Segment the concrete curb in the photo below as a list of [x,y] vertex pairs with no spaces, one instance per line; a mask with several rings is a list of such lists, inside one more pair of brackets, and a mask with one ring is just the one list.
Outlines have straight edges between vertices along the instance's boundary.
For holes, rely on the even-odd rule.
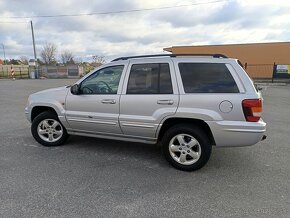
[[289,84],[285,83],[268,83],[258,82],[253,83],[256,85],[263,86],[286,86]]

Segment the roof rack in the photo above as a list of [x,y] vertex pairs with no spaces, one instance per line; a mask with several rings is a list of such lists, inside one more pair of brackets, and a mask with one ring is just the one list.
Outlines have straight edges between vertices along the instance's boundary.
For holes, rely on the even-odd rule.
[[134,56],[120,57],[113,60],[112,61],[112,62],[122,60],[126,60],[135,58],[139,58],[156,57],[170,57],[187,56],[201,56],[201,57],[203,56],[217,58],[228,58],[228,57],[222,54],[156,54],[154,55],[146,55]]

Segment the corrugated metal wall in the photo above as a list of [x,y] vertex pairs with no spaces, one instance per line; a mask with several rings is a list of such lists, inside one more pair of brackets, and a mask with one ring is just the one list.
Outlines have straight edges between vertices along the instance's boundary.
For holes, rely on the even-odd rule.
[[177,54],[192,54],[196,53],[201,54],[211,54],[220,53],[232,58],[236,58],[240,60],[244,65],[247,63],[247,68],[246,70],[250,77],[255,78],[270,78],[272,77],[274,61],[277,64],[290,64],[290,42],[278,42],[276,43],[263,43],[243,44],[221,45],[194,46],[175,46],[168,48],[164,48],[164,50]]

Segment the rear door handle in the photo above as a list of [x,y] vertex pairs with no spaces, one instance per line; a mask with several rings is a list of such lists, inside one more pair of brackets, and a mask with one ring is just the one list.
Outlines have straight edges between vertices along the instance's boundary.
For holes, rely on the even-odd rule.
[[116,104],[116,100],[112,99],[103,99],[101,102],[104,104]]
[[157,104],[164,105],[171,105],[175,102],[172,100],[159,100],[158,99]]

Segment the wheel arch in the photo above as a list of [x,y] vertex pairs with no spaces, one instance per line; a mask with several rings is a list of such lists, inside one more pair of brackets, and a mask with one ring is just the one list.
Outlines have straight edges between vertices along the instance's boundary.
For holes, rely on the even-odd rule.
[[172,118],[169,118],[164,121],[158,133],[158,141],[161,141],[166,131],[173,126],[181,123],[188,124],[196,126],[204,131],[209,138],[210,142],[212,145],[216,145],[212,132],[208,124],[204,121],[199,119],[191,118],[181,118],[176,117]]
[[47,106],[34,106],[31,111],[31,120],[32,122],[35,118],[36,117],[43,112],[48,111],[50,111],[56,114],[57,115],[58,115],[56,111],[53,107]]

